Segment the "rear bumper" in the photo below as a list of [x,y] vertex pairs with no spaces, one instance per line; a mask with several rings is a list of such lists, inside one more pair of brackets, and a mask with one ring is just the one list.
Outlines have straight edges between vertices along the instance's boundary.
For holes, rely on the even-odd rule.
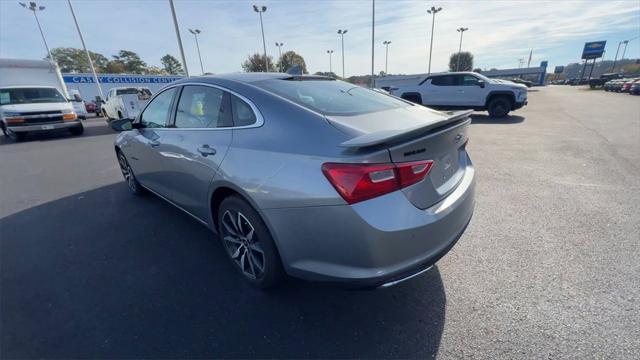
[[11,131],[16,133],[23,132],[48,131],[52,130],[69,128],[78,127],[82,126],[81,120],[77,119],[78,120],[61,122],[51,123],[45,123],[30,125],[8,126],[6,127]]
[[310,280],[335,282],[364,287],[383,286],[401,281],[429,268],[452,248],[464,231],[473,214],[475,186],[474,170],[470,162],[464,176],[455,190],[446,198],[432,207],[422,210],[412,205],[401,191],[353,205],[347,205],[263,210],[266,221],[271,230],[280,252],[285,269],[289,275]]

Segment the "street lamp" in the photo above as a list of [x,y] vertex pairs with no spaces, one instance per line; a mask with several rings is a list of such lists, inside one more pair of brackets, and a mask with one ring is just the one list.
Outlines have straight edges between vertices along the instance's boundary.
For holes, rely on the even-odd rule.
[[386,48],[385,53],[385,75],[388,75],[388,47],[390,43],[391,45],[391,41],[383,41],[383,45],[384,44]]
[[278,48],[279,52],[279,69],[281,73],[282,71],[282,57],[281,48],[283,45],[283,43],[281,41],[280,43],[276,42],[275,44]]
[[461,27],[456,30],[460,33],[460,34],[459,53],[458,51],[457,62],[456,71],[459,71],[461,48],[462,43],[463,33],[469,29],[467,28]]
[[265,11],[266,13],[267,7],[265,6],[261,6],[253,5],[253,8],[255,12],[259,13],[261,28],[263,43],[263,47],[265,62],[265,72],[269,71],[267,54],[266,51],[266,44],[265,40],[263,22],[262,15]]
[[375,46],[375,0],[372,0],[372,33],[371,58],[371,88],[375,88],[375,75],[374,64],[375,56],[374,58]]
[[43,31],[39,22],[39,20],[36,13],[38,11],[43,11],[45,8],[45,6],[39,6],[34,2],[30,2],[28,6],[25,3],[21,2],[19,4],[24,8],[28,10],[32,11],[36,21],[44,43],[47,53],[49,57],[52,62],[56,62],[55,61],[52,56],[44,35]]
[[621,60],[624,60],[625,52],[626,54],[627,45],[629,42],[629,40],[624,40],[623,42],[624,44],[624,48],[622,56],[621,55]]
[[337,33],[341,35],[342,53],[342,78],[345,79],[345,71],[344,52],[344,34],[348,33],[346,29],[343,30],[338,30]]
[[201,73],[204,74],[204,72],[202,60],[200,51],[199,46],[197,35],[201,34],[201,30],[197,29],[188,29],[191,34],[193,34],[195,39],[198,53],[199,60],[201,68]]
[[330,71],[328,72],[332,73],[332,55],[334,52],[334,50],[326,50],[327,54],[329,54],[329,57]]
[[427,10],[428,14],[432,14],[432,22],[431,37],[430,44],[429,57],[428,72],[430,75],[431,67],[432,49],[433,41],[434,29],[435,17],[436,13],[440,12],[442,9],[442,7],[436,8],[432,6],[432,8]]

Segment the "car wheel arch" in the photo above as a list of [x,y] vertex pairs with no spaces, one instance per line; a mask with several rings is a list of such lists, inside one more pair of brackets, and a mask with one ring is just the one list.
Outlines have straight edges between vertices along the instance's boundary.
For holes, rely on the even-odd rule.
[[247,196],[244,191],[231,183],[225,182],[216,186],[211,193],[209,206],[210,208],[210,212],[211,226],[215,233],[218,233],[218,210],[223,200],[230,196],[236,196],[247,202],[259,215],[269,231],[278,251],[280,258],[283,259],[283,254],[280,250],[279,242],[275,232],[269,221],[260,208],[251,197]]
[[492,91],[487,95],[485,103],[485,107],[488,107],[489,104],[494,98],[499,97],[506,97],[510,102],[512,110],[513,109],[515,105],[515,96],[513,92],[507,91]]

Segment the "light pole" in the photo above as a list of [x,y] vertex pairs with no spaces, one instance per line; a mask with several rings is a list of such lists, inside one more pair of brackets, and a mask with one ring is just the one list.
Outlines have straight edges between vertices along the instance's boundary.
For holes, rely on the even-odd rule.
[[265,62],[265,72],[269,71],[267,54],[266,51],[266,44],[265,40],[263,22],[262,15],[265,11],[266,13],[267,7],[265,6],[261,6],[253,5],[253,8],[255,12],[259,13],[261,29],[263,42],[263,47]]
[[279,71],[282,72],[282,57],[281,48],[283,45],[283,43],[281,41],[280,43],[276,42],[275,44],[278,48],[279,52]]
[[460,33],[460,34],[459,53],[458,51],[457,62],[456,71],[459,71],[460,60],[461,54],[461,48],[463,36],[463,33],[469,29],[467,28],[461,27],[456,30]]
[[431,38],[430,43],[429,56],[428,73],[430,74],[431,70],[431,66],[432,50],[434,31],[435,15],[442,10],[442,7],[436,8],[432,6],[432,8],[427,10],[428,14],[432,14],[432,21]]
[[334,52],[334,50],[327,50],[327,54],[329,54],[329,59],[330,71],[328,72],[332,73],[332,55]]
[[375,45],[374,46],[375,38],[375,0],[372,0],[372,39],[371,56],[372,60],[371,65],[371,88],[375,88],[375,80],[374,63],[374,59],[375,59],[374,55]]
[[629,42],[629,40],[624,40],[623,42],[624,44],[624,48],[622,56],[621,55],[621,60],[624,60],[625,52],[626,54],[627,45]]
[[39,22],[39,20],[36,13],[38,11],[43,11],[45,8],[45,6],[39,6],[34,2],[30,2],[28,6],[25,3],[21,2],[19,4],[24,8],[28,10],[32,11],[36,21],[44,43],[48,56],[52,62],[56,62],[55,61],[52,56],[44,35],[43,31]]
[[342,56],[342,75],[343,81],[345,78],[345,71],[344,52],[344,34],[348,33],[346,29],[343,30],[338,30],[337,33],[341,35]]
[[100,95],[100,99],[104,99],[104,97],[100,83],[95,70],[93,62],[88,51],[81,31],[72,5],[71,0],[68,0],[68,4],[78,32],[79,36],[87,57],[94,79]]
[[201,33],[201,30],[197,29],[188,29],[190,33],[194,35],[195,40],[197,48],[199,60],[201,68],[201,73],[204,74],[203,64],[199,47],[198,38],[197,36]]
[[615,68],[620,47],[622,43],[622,42],[623,41],[619,42],[614,60],[612,67],[611,72],[614,72],[615,70]]
[[180,52],[183,66],[186,77],[189,77],[189,74],[187,66],[186,59],[184,54],[183,45],[181,39],[175,8],[173,0],[169,0],[170,5],[176,34]]
[[383,45],[384,44],[386,49],[385,50],[385,76],[388,75],[388,54],[389,44],[391,44],[391,41],[383,41]]

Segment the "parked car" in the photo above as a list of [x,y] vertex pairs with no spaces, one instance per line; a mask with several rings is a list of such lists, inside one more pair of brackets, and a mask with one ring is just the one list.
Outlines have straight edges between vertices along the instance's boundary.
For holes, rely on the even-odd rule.
[[623,86],[626,81],[628,81],[628,79],[621,79],[617,80],[611,84],[610,91],[615,92],[621,92]]
[[488,78],[480,74],[472,72],[453,72],[447,73],[430,75],[415,85],[407,85],[390,88],[391,94],[413,102],[435,108],[450,109],[472,109],[480,111],[488,111],[492,117],[505,117],[510,111],[519,109],[527,104],[527,87],[523,85],[501,80]]
[[197,77],[176,81],[158,92],[135,121],[115,120],[110,123],[115,130],[124,130],[115,141],[116,156],[129,189],[136,195],[148,190],[181,209],[217,233],[230,260],[245,279],[260,288],[275,285],[286,275],[312,280],[346,283],[358,286],[390,286],[426,271],[454,245],[470,220],[474,206],[474,169],[466,151],[471,111],[442,113],[378,92],[327,77],[270,73],[248,73]]
[[152,95],[150,89],[145,87],[123,87],[121,88],[113,88],[108,92],[106,100],[101,107],[102,115],[108,119],[135,119],[141,110],[148,102]]
[[635,79],[629,79],[623,83],[621,88],[620,92],[630,92],[630,89],[633,83],[638,80],[637,78]]
[[84,100],[83,100],[79,91],[75,89],[67,89],[70,96],[69,100],[73,106],[74,110],[80,119],[85,120],[88,114],[86,110],[86,106]]
[[513,78],[509,80],[515,83],[524,85],[529,88],[530,87],[534,84],[530,81],[518,78]]
[[598,78],[594,78],[589,80],[589,84],[592,89],[598,87],[602,86],[610,80],[619,79],[623,78],[623,74],[619,73],[605,73],[607,74],[603,74]]
[[83,126],[69,99],[58,67],[54,64],[44,60],[0,59],[0,127],[4,135],[15,141],[22,141],[28,133],[37,132],[45,132],[60,129],[67,129],[74,135],[82,134]]
[[88,113],[97,113],[98,109],[98,108],[95,102],[91,101],[87,102],[85,102],[85,108]]
[[640,80],[636,80],[631,86],[629,93],[632,95],[640,95]]

